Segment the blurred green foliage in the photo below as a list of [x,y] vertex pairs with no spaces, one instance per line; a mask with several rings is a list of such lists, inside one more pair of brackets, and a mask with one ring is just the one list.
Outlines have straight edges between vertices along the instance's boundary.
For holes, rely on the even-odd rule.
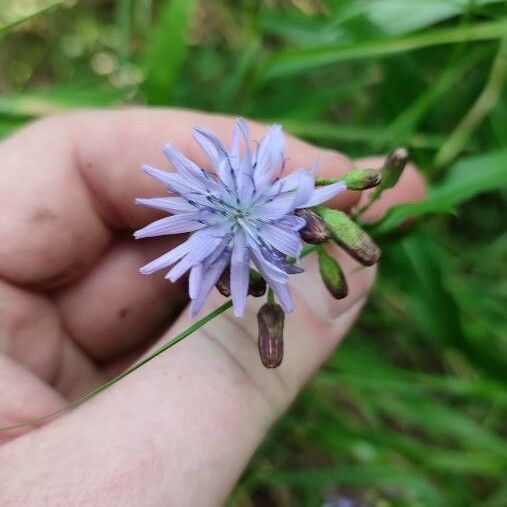
[[[0,135],[5,135],[38,115],[80,107],[100,107],[131,103],[166,104],[224,112],[283,123],[290,132],[357,157],[406,144],[432,186],[426,203],[398,207],[372,229],[385,248],[378,286],[359,324],[269,437],[253,461],[230,502],[230,506],[317,506],[332,498],[353,498],[360,505],[393,506],[467,506],[504,507],[507,503],[507,231],[507,93],[504,85],[507,72],[507,2],[498,0],[124,0],[113,1],[3,0],[0,16]],[[397,226],[412,215],[422,219],[410,232],[399,233]]]

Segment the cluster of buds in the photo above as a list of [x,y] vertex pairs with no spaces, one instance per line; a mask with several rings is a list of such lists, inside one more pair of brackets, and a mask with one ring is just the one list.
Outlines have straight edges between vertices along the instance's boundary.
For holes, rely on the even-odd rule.
[[[323,244],[330,241],[338,245],[363,266],[372,266],[377,262],[380,256],[380,249],[368,234],[348,215],[341,211],[320,206],[312,210],[306,209],[296,212],[299,216],[305,219],[306,225],[300,232],[301,238],[306,242],[318,246],[320,274],[325,286],[334,298],[341,299],[347,296],[348,292],[347,282],[342,269],[338,262],[324,250]],[[374,189],[369,195],[367,203],[355,213],[359,216],[370,207],[373,202],[378,199],[383,191],[394,186],[399,179],[408,160],[408,151],[403,148],[398,148],[388,154],[380,170],[357,168],[345,174],[341,179],[347,184],[347,189],[360,191]],[[317,184],[324,185],[333,183],[338,180],[318,180]]]
[[[336,259],[327,253],[324,247],[326,243],[335,243],[363,266],[373,266],[378,260],[381,253],[380,249],[370,236],[347,214],[341,211],[321,206],[296,210],[296,215],[305,220],[306,224],[299,232],[303,241],[317,247],[320,274],[323,282],[329,293],[336,299],[344,299],[348,293],[348,285],[342,268]],[[369,195],[367,203],[355,213],[355,217],[359,217],[365,211],[378,199],[383,191],[394,186],[400,177],[408,159],[408,154],[405,149],[399,148],[390,152],[380,170],[356,168],[338,179],[317,180],[317,185],[325,185],[343,181],[346,185],[348,190],[359,191],[374,189]],[[258,325],[258,347],[262,364],[267,368],[275,368],[281,364],[284,350],[283,333],[285,315],[281,306],[274,302],[271,291],[268,291],[268,303],[262,306],[257,315]],[[248,294],[258,298],[266,293],[266,283],[258,272],[251,269],[250,274]],[[216,285],[220,293],[226,297],[230,296],[230,271],[226,270]]]
[[[266,281],[263,278],[256,270],[250,268],[249,277],[248,295],[255,297],[261,297],[265,295],[267,287]],[[216,284],[217,290],[225,297],[231,297],[230,270],[228,267],[223,273]]]

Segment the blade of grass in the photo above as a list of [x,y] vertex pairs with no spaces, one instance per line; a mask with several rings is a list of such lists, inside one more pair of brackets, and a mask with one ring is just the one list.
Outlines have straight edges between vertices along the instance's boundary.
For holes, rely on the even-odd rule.
[[316,67],[350,60],[376,58],[433,46],[458,43],[458,42],[486,40],[502,38],[507,30],[507,19],[501,19],[496,21],[480,23],[468,26],[437,29],[427,31],[403,37],[374,40],[339,46],[314,47],[299,49],[286,50],[275,53],[269,58],[259,74],[260,81],[266,80],[304,71]]
[[30,1],[8,0],[2,3],[2,7],[0,10],[0,35],[19,24],[47,11],[52,8],[64,3],[66,0],[40,0]]
[[472,50],[465,53],[460,60],[447,66],[437,80],[424,92],[395,118],[385,130],[385,141],[381,146],[374,145],[374,152],[380,149],[391,148],[398,146],[407,145],[413,135],[414,131],[428,113],[433,105],[446,93],[450,90],[462,79],[463,75],[484,58],[487,48],[477,47]]
[[125,64],[129,62],[130,58],[130,45],[132,34],[132,20],[133,0],[116,0],[115,12],[116,24],[118,28],[121,39],[121,43],[119,47],[119,57],[121,64]]
[[144,93],[149,104],[154,105],[168,104],[180,69],[188,50],[187,36],[193,11],[199,0],[166,0],[163,5],[160,20],[150,37],[148,46],[143,58],[143,66],[145,73],[145,81],[142,87]]
[[398,34],[410,32],[421,29],[450,18],[467,13],[467,11],[475,11],[481,6],[494,3],[501,3],[505,0],[425,0],[421,2],[420,0],[383,0],[379,2],[371,2],[367,9],[367,17],[389,34]]
[[493,63],[487,83],[485,87],[471,108],[462,120],[458,124],[445,143],[440,149],[435,157],[435,165],[440,167],[446,165],[454,159],[461,153],[472,134],[495,105],[503,89],[507,76],[507,37],[502,41],[496,57]]
[[450,213],[455,211],[456,206],[481,193],[500,189],[506,186],[507,149],[497,152],[489,153],[460,161],[449,170],[446,177],[441,184],[433,187],[424,201],[417,203],[397,206],[391,209],[381,222],[370,229],[371,233],[376,236],[391,233],[409,218],[419,218],[426,215],[438,213]]
[[460,311],[453,294],[448,287],[447,269],[452,265],[450,258],[429,235],[420,229],[402,240],[398,251],[400,255],[401,269],[406,282],[407,298],[413,317],[418,324],[419,332],[432,344],[439,349],[459,353],[478,369],[488,373],[492,377],[505,382],[507,378],[507,363],[506,359],[479,343],[475,343],[467,332],[466,323],[462,322]]
[[[294,135],[301,136],[309,139],[366,143],[370,145],[375,142],[384,144],[386,142],[383,127],[366,127],[351,125],[338,125],[330,123],[313,121],[311,122],[299,122],[291,120],[279,119],[274,120],[275,121],[282,122],[285,128]],[[439,135],[422,133],[414,133],[407,142],[407,145],[414,148],[431,149],[438,148],[444,142],[444,137]]]

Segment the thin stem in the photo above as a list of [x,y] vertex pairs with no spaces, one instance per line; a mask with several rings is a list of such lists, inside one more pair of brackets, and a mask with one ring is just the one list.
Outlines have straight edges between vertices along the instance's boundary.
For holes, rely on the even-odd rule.
[[496,104],[501,93],[507,76],[507,37],[502,40],[499,49],[493,63],[487,83],[479,96],[468,112],[459,123],[451,134],[446,142],[438,152],[435,158],[435,165],[440,167],[446,165],[458,156],[464,148],[466,144],[473,132],[480,124]]
[[362,215],[372,206],[376,199],[372,198],[373,194],[370,194],[370,196],[366,204],[359,208],[355,210],[351,211],[351,215],[352,219],[356,221],[359,220]]
[[58,411],[42,417],[29,421],[6,427],[0,428],[0,432],[13,430],[24,427],[37,425],[50,420],[82,404],[101,393],[141,367],[184,339],[216,317],[228,310],[232,305],[232,301],[229,300],[187,328],[171,340],[164,344],[120,374],[100,386],[74,401]]
[[343,177],[339,177],[341,178],[317,178],[315,181],[315,185],[318,186],[324,186],[336,183],[342,181],[343,181]]
[[302,258],[305,257],[318,249],[318,245],[310,244],[305,244],[303,247],[302,252],[300,257]]
[[[39,418],[9,426],[0,428],[0,432],[5,432],[25,427],[39,425],[67,412],[72,409],[77,407],[88,401],[103,392],[155,358],[184,339],[227,310],[232,307],[232,300],[229,300],[209,313],[205,316],[191,325],[171,340],[164,344],[154,351],[146,356],[126,370],[78,399],[70,403],[60,410]],[[317,249],[315,245],[305,245],[301,257],[308,255]],[[268,291],[268,302],[272,298],[274,302],[274,298],[271,288]]]

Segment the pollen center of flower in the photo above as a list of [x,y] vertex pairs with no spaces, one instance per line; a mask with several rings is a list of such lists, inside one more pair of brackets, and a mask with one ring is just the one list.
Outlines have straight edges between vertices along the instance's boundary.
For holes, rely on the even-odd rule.
[[233,216],[235,219],[239,221],[239,220],[248,218],[248,214],[249,215],[246,211],[241,210],[240,212],[239,210],[235,212]]

